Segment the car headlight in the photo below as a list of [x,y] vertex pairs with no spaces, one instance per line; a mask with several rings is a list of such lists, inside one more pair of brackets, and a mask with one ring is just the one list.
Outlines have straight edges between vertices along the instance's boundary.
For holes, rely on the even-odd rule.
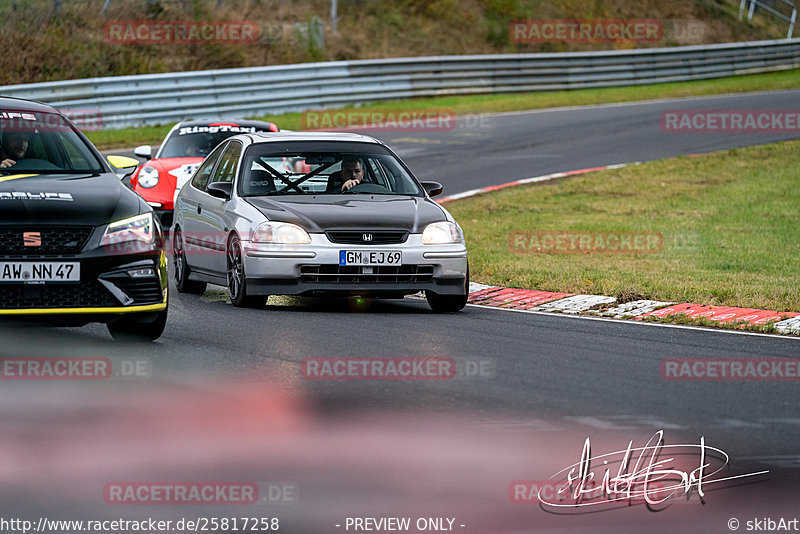
[[139,185],[144,188],[151,188],[157,185],[159,181],[159,173],[157,169],[153,166],[147,165],[142,168],[139,173],[137,180]]
[[423,244],[431,245],[436,244],[449,244],[462,243],[464,239],[463,234],[459,226],[454,223],[445,221],[429,224],[424,230],[421,238]]
[[126,242],[136,242],[153,243],[155,239],[155,228],[152,213],[144,214],[128,218],[108,224],[105,232],[101,241],[101,246],[121,243]]
[[297,244],[307,244],[311,243],[311,239],[306,230],[297,225],[289,223],[273,222],[266,222],[259,225],[256,229],[251,231],[251,242],[258,243]]

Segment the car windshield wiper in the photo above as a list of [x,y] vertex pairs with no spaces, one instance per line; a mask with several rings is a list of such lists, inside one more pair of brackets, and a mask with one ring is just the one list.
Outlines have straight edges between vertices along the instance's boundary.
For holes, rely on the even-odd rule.
[[48,170],[26,169],[15,170],[13,169],[7,168],[0,171],[5,175],[37,175],[60,174],[66,174],[66,172],[62,171],[53,172],[53,169]]
[[77,172],[63,173],[66,174],[79,174],[84,176],[77,176],[66,179],[69,180],[80,179],[86,177],[96,177],[100,176],[101,173],[98,171],[85,171],[81,172]]

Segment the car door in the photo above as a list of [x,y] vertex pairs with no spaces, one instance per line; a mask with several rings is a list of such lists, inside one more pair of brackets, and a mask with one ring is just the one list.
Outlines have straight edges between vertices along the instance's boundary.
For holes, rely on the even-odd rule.
[[[205,224],[201,221],[203,203],[208,196],[206,191],[216,165],[224,151],[226,145],[220,145],[208,156],[194,175],[190,184],[184,187],[179,194],[176,209],[175,219],[181,226],[185,246],[187,263],[191,269],[200,272],[208,272],[210,267],[209,255],[213,253],[213,236],[204,235]],[[212,238],[211,244],[207,238]]]
[[[218,247],[209,257],[210,262],[209,267],[214,274],[223,275],[227,272],[227,258],[226,253],[227,237],[229,228],[225,212],[226,207],[229,201],[206,194],[203,200],[201,220],[207,231],[216,235]],[[228,144],[214,170],[209,183],[233,183],[239,163],[243,146],[240,141],[232,140]]]

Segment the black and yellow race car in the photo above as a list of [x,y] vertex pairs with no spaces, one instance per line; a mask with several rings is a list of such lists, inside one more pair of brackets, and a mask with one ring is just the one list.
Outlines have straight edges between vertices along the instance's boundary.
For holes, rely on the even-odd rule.
[[80,326],[92,322],[105,322],[114,338],[158,339],[163,332],[167,318],[167,275],[163,236],[159,221],[146,201],[121,183],[120,176],[135,169],[137,160],[115,156],[104,158],[80,131],[62,114],[52,107],[31,101],[0,97],[0,318],[43,320],[61,325]]

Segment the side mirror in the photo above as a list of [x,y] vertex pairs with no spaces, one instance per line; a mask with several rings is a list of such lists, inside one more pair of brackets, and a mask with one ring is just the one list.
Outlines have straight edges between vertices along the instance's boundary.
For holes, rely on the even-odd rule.
[[143,145],[135,148],[133,153],[137,156],[147,159],[152,159],[152,149],[150,145]]
[[232,196],[233,184],[230,182],[214,182],[209,184],[207,188],[207,192],[214,197],[219,198],[226,200],[230,200]]
[[435,197],[443,192],[443,186],[441,183],[433,181],[428,181],[424,182],[421,182],[421,184],[427,193],[431,197]]
[[126,169],[133,168],[137,167],[140,163],[138,160],[129,157],[116,155],[108,155],[107,158],[108,162],[114,167],[121,170]]
[[141,163],[137,160],[126,156],[110,155],[105,159],[116,169],[115,174],[122,180],[123,180],[134,172],[136,167]]

